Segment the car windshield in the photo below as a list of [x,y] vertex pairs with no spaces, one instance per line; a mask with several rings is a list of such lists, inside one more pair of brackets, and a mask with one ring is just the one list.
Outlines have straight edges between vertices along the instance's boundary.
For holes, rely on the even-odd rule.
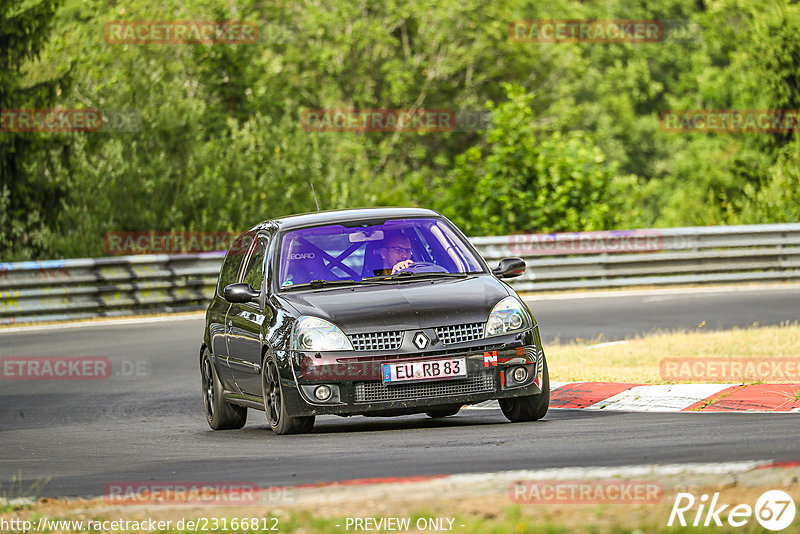
[[390,219],[380,224],[363,224],[351,223],[319,226],[286,232],[282,239],[278,282],[282,290],[313,282],[319,285],[350,284],[360,283],[366,279],[370,281],[442,276],[462,276],[468,273],[483,272],[483,267],[472,251],[444,220],[432,218],[412,218],[408,219]]

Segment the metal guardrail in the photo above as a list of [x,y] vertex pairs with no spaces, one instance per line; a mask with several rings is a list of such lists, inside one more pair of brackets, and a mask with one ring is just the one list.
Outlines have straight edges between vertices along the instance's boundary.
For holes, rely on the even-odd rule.
[[[524,275],[511,281],[517,291],[535,291],[625,287],[629,286],[784,280],[800,278],[800,223],[789,224],[695,227],[570,234],[551,234],[552,239],[529,240],[522,236],[478,237],[470,239],[490,265],[509,254],[526,258],[527,268]],[[598,254],[587,253],[584,240],[587,236],[590,243],[595,237],[606,250]],[[632,244],[637,240],[643,244],[642,251],[630,252],[620,243],[626,237]],[[559,243],[563,244],[559,255],[547,255],[549,246],[557,250]]]
[[[632,286],[800,279],[800,223],[787,224],[657,229],[624,231],[478,237],[470,239],[491,266],[504,257],[517,256],[525,258],[528,268],[523,276],[509,281],[516,290],[525,292],[568,289],[607,288]],[[146,312],[167,312],[197,310],[205,307],[213,292],[223,253],[177,255],[149,255],[7,263],[0,263],[0,324],[7,324],[122,315]]]
[[214,289],[224,253],[185,255],[147,255],[86,259],[75,259],[25,262],[0,264],[0,324],[9,324],[124,315],[146,312],[171,312],[197,310],[203,307],[210,299]]

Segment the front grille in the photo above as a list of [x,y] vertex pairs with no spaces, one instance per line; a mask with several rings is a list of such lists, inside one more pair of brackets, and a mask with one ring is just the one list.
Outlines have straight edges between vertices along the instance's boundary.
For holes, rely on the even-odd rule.
[[403,335],[402,331],[389,331],[385,332],[377,332],[357,334],[353,334],[349,336],[354,350],[359,351],[390,350],[396,350],[401,346]]
[[450,395],[464,394],[491,391],[495,388],[493,373],[481,372],[470,376],[464,379],[435,381],[405,384],[397,384],[388,386],[379,381],[361,382],[355,384],[355,402],[375,402],[432,398]]
[[484,338],[484,329],[485,323],[471,323],[467,324],[455,325],[434,328],[436,334],[442,344],[447,345],[471,341]]

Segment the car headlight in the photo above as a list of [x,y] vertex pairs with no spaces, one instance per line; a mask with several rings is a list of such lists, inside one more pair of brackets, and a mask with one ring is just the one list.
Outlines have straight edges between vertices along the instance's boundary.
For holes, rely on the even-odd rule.
[[308,316],[300,316],[294,326],[291,338],[291,349],[296,350],[313,352],[332,351],[338,351],[353,350],[351,343],[341,330],[335,325],[325,320],[316,317]]
[[515,298],[510,296],[503,299],[495,305],[490,314],[485,327],[485,337],[491,337],[524,330],[530,327],[530,321],[527,313],[520,302]]

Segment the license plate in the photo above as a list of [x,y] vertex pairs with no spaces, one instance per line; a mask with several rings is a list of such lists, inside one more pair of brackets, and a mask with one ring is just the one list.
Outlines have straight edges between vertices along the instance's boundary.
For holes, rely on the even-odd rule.
[[383,383],[394,383],[408,381],[415,381],[433,379],[445,379],[461,377],[467,377],[465,358],[448,359],[382,364],[382,371]]

